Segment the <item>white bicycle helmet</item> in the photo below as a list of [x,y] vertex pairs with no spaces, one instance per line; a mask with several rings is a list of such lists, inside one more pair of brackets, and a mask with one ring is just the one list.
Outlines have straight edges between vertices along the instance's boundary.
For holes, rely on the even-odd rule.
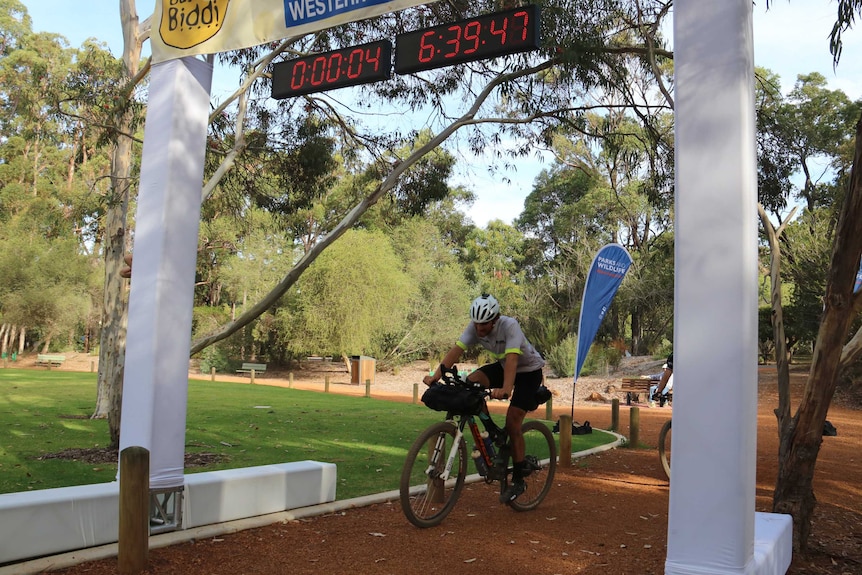
[[499,304],[495,298],[488,294],[483,294],[471,303],[470,314],[471,320],[476,323],[487,323],[496,319],[500,314],[500,309]]

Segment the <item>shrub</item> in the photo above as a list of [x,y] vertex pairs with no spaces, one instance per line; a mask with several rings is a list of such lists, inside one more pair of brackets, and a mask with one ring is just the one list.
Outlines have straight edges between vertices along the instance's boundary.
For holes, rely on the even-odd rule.
[[573,334],[569,334],[558,344],[552,347],[547,355],[546,360],[553,374],[557,377],[573,377],[577,350],[577,335]]

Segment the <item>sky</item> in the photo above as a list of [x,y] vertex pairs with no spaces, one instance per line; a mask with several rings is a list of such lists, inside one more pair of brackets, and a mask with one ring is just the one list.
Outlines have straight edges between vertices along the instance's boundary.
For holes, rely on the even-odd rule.
[[[857,28],[845,33],[843,54],[837,69],[833,69],[828,40],[836,14],[836,0],[771,0],[768,12],[765,0],[757,0],[753,9],[755,63],[780,75],[784,92],[790,91],[798,75],[817,71],[824,75],[831,89],[841,89],[853,100],[862,98],[862,23],[857,23]],[[487,171],[488,159],[471,157],[465,152],[459,158],[459,173],[450,183],[469,187],[477,194],[477,202],[466,212],[476,225],[485,227],[490,220],[499,219],[510,224],[522,211],[525,198],[531,192],[536,176],[550,165],[550,159],[538,157],[518,159],[516,171],[508,171],[492,176]],[[122,54],[122,33],[119,18],[119,0],[89,0],[86,8],[71,0],[22,0],[33,20],[33,30],[59,33],[67,38],[71,46],[79,46],[88,38],[93,37],[106,43],[117,57]],[[152,12],[156,0],[137,0],[138,15],[142,21]],[[213,97],[218,98],[219,82],[217,69],[214,79]],[[144,55],[149,55],[149,43],[144,45]],[[231,86],[232,80],[225,80],[225,85]]]

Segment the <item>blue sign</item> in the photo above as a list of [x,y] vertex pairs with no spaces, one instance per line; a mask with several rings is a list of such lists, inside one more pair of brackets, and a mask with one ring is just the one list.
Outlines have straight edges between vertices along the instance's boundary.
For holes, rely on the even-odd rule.
[[860,268],[857,272],[857,273],[855,281],[853,293],[857,293],[862,287],[862,263],[860,263]]
[[578,345],[574,377],[576,381],[600,325],[621,283],[631,264],[631,257],[625,248],[618,244],[609,244],[600,249],[592,263],[585,287],[580,313],[578,332]]
[[288,28],[332,17],[337,15],[372,6],[387,3],[392,0],[284,0],[285,26]]

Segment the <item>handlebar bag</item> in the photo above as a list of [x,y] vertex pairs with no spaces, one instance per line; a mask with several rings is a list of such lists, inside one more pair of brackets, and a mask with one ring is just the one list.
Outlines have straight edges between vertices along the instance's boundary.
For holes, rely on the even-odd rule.
[[447,385],[438,383],[431,386],[425,391],[421,399],[426,406],[433,410],[449,412],[466,415],[477,415],[482,409],[482,392],[455,385]]

